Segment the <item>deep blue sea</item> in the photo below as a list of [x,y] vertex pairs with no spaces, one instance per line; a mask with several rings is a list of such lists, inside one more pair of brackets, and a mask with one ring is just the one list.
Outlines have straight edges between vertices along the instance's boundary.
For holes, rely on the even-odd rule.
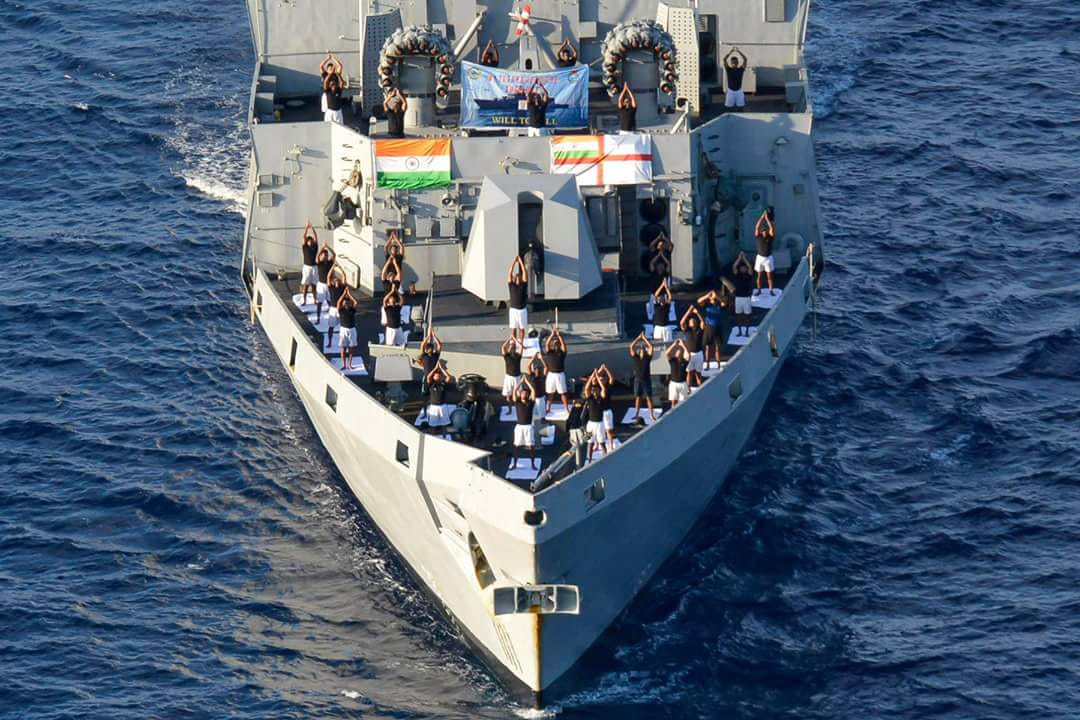
[[[816,340],[807,329],[738,468],[693,535],[600,648],[579,689],[548,712],[563,718],[1076,718],[1080,712],[1080,250],[1080,6],[1069,0],[818,0],[810,30],[819,173],[828,252]],[[0,0],[0,216],[5,254],[0,312],[0,712],[2,718],[497,718],[533,715],[510,701],[410,580],[344,486],[260,332],[248,324],[237,271],[248,144],[243,123],[253,61],[244,3],[203,0]]]

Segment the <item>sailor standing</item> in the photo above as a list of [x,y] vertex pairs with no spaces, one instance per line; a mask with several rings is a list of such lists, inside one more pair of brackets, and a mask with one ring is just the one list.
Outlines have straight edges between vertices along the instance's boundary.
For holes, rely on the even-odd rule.
[[603,391],[601,397],[602,411],[602,419],[606,435],[608,451],[615,450],[615,425],[612,396],[612,392],[615,379],[614,375],[605,363],[602,363],[595,373],[598,382]]
[[705,357],[705,363],[715,360],[718,364],[721,360],[721,349],[726,339],[723,335],[723,318],[725,307],[724,300],[716,290],[712,290],[698,298],[697,302],[704,310],[704,333],[703,338]]
[[515,337],[511,336],[502,344],[501,353],[504,360],[505,372],[502,387],[502,395],[508,402],[512,401],[521,378],[522,345]]
[[353,369],[353,362],[354,348],[359,344],[355,324],[355,319],[357,308],[357,302],[346,287],[338,303],[337,309],[340,324],[339,335],[339,343],[343,370]]
[[390,290],[385,296],[383,302],[383,309],[385,317],[384,340],[385,345],[392,346],[404,344],[401,330],[402,314],[401,310],[402,301],[396,286],[392,286]]
[[545,136],[549,134],[546,121],[546,112],[550,99],[548,92],[539,80],[535,80],[528,93],[527,99],[528,125],[528,137],[535,137]]
[[773,253],[773,244],[776,234],[774,222],[775,216],[774,209],[770,207],[762,213],[755,226],[756,245],[757,255],[754,268],[757,273],[757,288],[755,295],[760,294],[763,272],[767,277],[770,295],[775,295],[773,276],[775,265]]
[[745,93],[742,86],[747,60],[745,55],[735,47],[725,56],[724,63],[727,85],[725,97],[725,108],[744,108],[746,103]]
[[300,282],[302,295],[302,304],[306,304],[308,293],[312,294],[314,300],[317,296],[316,287],[318,280],[318,274],[316,264],[316,259],[318,252],[318,244],[317,233],[309,222],[305,228],[302,246],[303,263]]
[[565,362],[568,352],[566,343],[558,328],[555,328],[545,342],[546,363],[548,368],[548,372],[546,380],[546,394],[551,395],[559,394],[565,409],[569,411],[569,399],[567,389],[567,380],[565,370]]
[[687,382],[687,370],[689,363],[689,354],[682,340],[678,340],[670,346],[666,352],[669,360],[670,372],[668,391],[668,398],[672,408],[676,407],[679,403],[689,398],[689,388]]
[[440,356],[441,358],[442,343],[434,332],[430,328],[420,345],[420,354],[414,362],[422,371],[421,393],[427,393],[427,379],[435,368],[439,366]]
[[446,402],[447,383],[453,380],[453,376],[440,361],[436,365],[426,378],[428,393],[428,403],[426,411],[428,424],[429,427],[442,427],[450,424],[450,407]]
[[674,327],[670,324],[674,309],[672,294],[665,279],[653,295],[653,339],[665,343],[670,343],[674,337]]
[[655,423],[656,417],[652,397],[651,365],[654,352],[654,348],[643,332],[631,342],[629,350],[633,365],[634,373],[635,419],[640,417],[642,398],[646,401],[650,417]]
[[512,262],[508,272],[509,304],[509,326],[513,337],[518,338],[524,345],[525,331],[528,324],[527,298],[528,278],[528,272],[520,256],[516,256]]
[[325,242],[317,255],[315,263],[317,271],[316,300],[316,317],[315,324],[318,325],[321,321],[321,313],[323,304],[330,304],[328,281],[328,276],[336,261],[336,254]]
[[529,377],[525,376],[521,379],[516,390],[514,403],[515,417],[513,461],[511,465],[511,470],[517,466],[519,449],[523,447],[528,448],[530,455],[530,466],[535,469],[535,457],[536,435],[533,423],[535,411],[534,407],[536,399],[535,387]]
[[691,305],[681,320],[680,326],[684,333],[684,343],[689,353],[688,366],[688,376],[690,388],[702,385],[704,366],[703,343],[703,319],[700,312],[696,306]]
[[590,377],[585,386],[585,412],[587,419],[585,430],[589,438],[588,461],[592,462],[594,449],[598,448],[603,452],[605,448],[606,433],[603,420],[603,397],[606,393],[606,389],[597,381],[595,372]]
[[636,131],[636,112],[637,106],[636,99],[628,84],[624,83],[624,86],[617,99],[620,119],[620,134],[628,134]]
[[754,288],[754,277],[752,267],[744,252],[740,252],[732,267],[733,273],[734,295],[735,299],[734,310],[738,326],[737,334],[741,336],[748,336],[752,312],[752,296]]
[[547,364],[538,351],[529,362],[527,376],[533,389],[534,409],[534,423],[539,425],[543,422],[547,409],[546,377],[549,371]]
[[346,288],[346,284],[343,270],[339,266],[335,266],[330,271],[327,284],[329,300],[328,305],[328,316],[327,347],[332,346],[332,341],[334,330],[334,323],[338,321],[338,303],[344,293]]

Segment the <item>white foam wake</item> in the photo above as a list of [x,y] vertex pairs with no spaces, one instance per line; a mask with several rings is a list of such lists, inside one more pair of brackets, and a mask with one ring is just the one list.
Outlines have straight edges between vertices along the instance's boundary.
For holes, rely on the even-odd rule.
[[188,187],[206,196],[221,202],[232,212],[243,214],[247,211],[247,202],[242,189],[230,186],[220,181],[195,174],[191,175],[181,174],[182,178]]

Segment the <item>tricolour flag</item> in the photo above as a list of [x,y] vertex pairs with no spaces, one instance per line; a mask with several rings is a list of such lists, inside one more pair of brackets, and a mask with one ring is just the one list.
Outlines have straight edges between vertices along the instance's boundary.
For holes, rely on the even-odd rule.
[[410,189],[448,186],[451,182],[450,157],[450,138],[442,139],[381,139],[375,141],[375,156],[376,186],[382,188],[399,188]]
[[652,155],[651,136],[644,134],[621,134],[617,135],[564,135],[551,137],[551,170],[553,174],[575,174],[580,186],[620,185],[649,183],[652,179]]

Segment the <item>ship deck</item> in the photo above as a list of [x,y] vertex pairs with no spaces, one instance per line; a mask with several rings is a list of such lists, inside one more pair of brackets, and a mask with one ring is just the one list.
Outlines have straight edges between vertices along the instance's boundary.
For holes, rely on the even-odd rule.
[[[572,353],[587,351],[594,357],[616,367],[626,367],[628,341],[639,333],[646,320],[645,304],[650,292],[644,287],[636,288],[632,286],[615,299],[604,289],[598,295],[620,304],[618,314],[622,323],[618,337],[600,339],[566,336]],[[464,442],[492,453],[483,462],[488,470],[506,478],[512,456],[514,421],[501,421],[499,415],[504,402],[500,393],[502,376],[487,379],[488,424],[484,435],[470,439],[448,433],[448,428],[421,428],[426,432]],[[390,403],[390,385],[373,378],[377,360],[371,347],[381,343],[380,299],[353,289],[352,294],[360,301],[356,319],[359,344],[355,353],[369,373],[349,377],[354,383],[385,405]],[[506,310],[489,305],[460,289],[457,277],[439,278],[436,285],[436,321],[440,328],[451,319],[470,320],[479,325],[505,325]],[[299,288],[299,274],[293,272],[273,280],[274,288],[313,343],[319,343],[332,361],[340,352],[328,349],[325,330],[315,326],[314,315],[306,313],[292,301]],[[646,427],[642,421],[626,424],[621,422],[634,405],[631,377],[617,374],[617,381],[613,388],[612,402],[616,423],[616,440],[624,442]],[[575,470],[575,462],[565,460],[570,448],[565,419],[554,419],[546,423],[554,428],[554,443],[535,448],[541,471],[551,468],[561,458],[559,477]],[[404,382],[393,389],[401,394],[393,403],[393,411],[408,422],[416,423],[427,403],[421,391],[420,370],[416,368],[411,382]],[[444,342],[444,353],[451,351],[499,357],[501,341]],[[574,322],[577,312],[586,317],[602,311],[604,303],[592,298],[575,307],[560,303],[560,324]],[[676,290],[675,299],[679,314],[709,288],[701,286]],[[653,400],[657,412],[667,407],[666,377],[654,371]],[[552,315],[543,303],[532,312],[531,323],[536,329],[546,326]],[[406,350],[415,359],[423,328],[413,328]],[[463,391],[451,385],[446,402],[454,404],[463,399]],[[741,347],[727,342],[722,349],[722,360],[729,360]],[[407,300],[410,305],[424,307],[428,293],[418,292]],[[507,479],[529,489],[532,479],[527,477],[511,477]],[[782,289],[791,275],[776,272],[776,287]],[[752,323],[757,324],[768,310],[755,306]],[[469,370],[455,367],[452,359],[447,366],[457,376]],[[522,450],[521,468],[529,465],[527,451]],[[724,325],[727,334],[734,323],[730,314]],[[568,374],[572,401],[575,382]],[[580,376],[575,387],[580,387],[586,378]],[[657,356],[664,351],[658,342]]]
[[[323,118],[318,95],[290,98],[279,106],[280,122],[321,122]],[[790,111],[783,87],[778,88],[760,87],[757,93],[747,93],[744,113],[785,113]],[[591,125],[596,129],[613,132],[618,129],[618,114],[610,101],[597,84],[590,92]],[[459,132],[460,107],[458,93],[453,92],[449,106],[438,111],[436,117],[437,127],[424,128],[422,132],[408,131],[411,135],[435,135]],[[361,108],[359,112],[354,112],[351,103],[344,103],[344,124],[366,136],[370,130],[371,108]],[[696,126],[731,111],[724,107],[724,93],[717,91],[710,95],[709,104],[702,108],[701,117],[692,123]],[[638,129],[645,132],[668,132],[681,113],[660,114],[658,123],[651,125],[641,124]],[[380,109],[375,114],[376,123],[374,129],[375,136],[384,136],[388,133],[387,122]],[[581,133],[582,129],[569,129],[555,134],[568,134]],[[488,130],[482,134],[506,134],[508,131]]]

